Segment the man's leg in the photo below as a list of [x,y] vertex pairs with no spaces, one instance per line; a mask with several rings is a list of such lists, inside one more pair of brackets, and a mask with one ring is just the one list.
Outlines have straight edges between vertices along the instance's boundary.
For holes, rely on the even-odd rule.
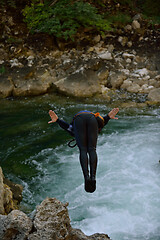
[[98,128],[97,121],[93,115],[89,120],[87,126],[88,134],[87,132],[88,136],[88,145],[87,143],[88,147],[89,158],[90,168],[90,175],[91,179],[93,179],[94,180],[96,176],[97,162],[98,159],[96,151],[97,142],[98,134]]
[[87,130],[86,121],[83,117],[79,116],[78,115],[74,121],[74,129],[76,141],[79,148],[80,154],[80,162],[82,169],[84,177],[86,180],[89,176],[88,165],[87,145]]

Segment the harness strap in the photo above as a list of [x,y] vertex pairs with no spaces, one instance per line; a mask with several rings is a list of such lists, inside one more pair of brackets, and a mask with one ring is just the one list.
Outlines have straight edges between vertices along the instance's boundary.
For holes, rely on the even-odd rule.
[[101,121],[102,119],[104,123],[104,118],[101,116],[99,112],[95,113],[85,111],[83,112],[84,111],[77,113],[73,118],[73,120],[79,115],[83,113],[89,113],[94,115],[96,119],[97,117],[101,118]]
[[73,142],[77,140],[73,139],[68,142],[68,146],[71,148],[73,148],[78,144],[76,143],[73,145],[70,144]]
[[98,112],[93,115],[96,117],[102,118],[100,119],[103,120],[104,123],[104,118],[101,116],[99,112]]
[[74,115],[73,119],[74,119],[79,115],[84,113],[89,114],[94,114],[92,112],[84,111],[80,111],[80,112],[75,115]]

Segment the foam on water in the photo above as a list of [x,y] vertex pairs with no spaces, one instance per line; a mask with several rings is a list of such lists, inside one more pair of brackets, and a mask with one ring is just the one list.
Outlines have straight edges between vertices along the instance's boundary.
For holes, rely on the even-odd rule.
[[[73,217],[73,225],[80,228],[88,235],[98,232],[105,232],[114,240],[134,239],[138,240],[143,239],[160,239],[160,187],[159,183],[160,179],[160,167],[158,161],[160,157],[160,151],[159,146],[160,140],[159,123],[155,124],[145,124],[144,122],[137,125],[138,126],[130,131],[115,133],[108,136],[107,139],[105,134],[100,137],[98,151],[99,159],[99,163],[97,175],[97,190],[95,194],[88,199],[80,199],[82,207],[87,205],[87,215],[88,217],[79,222],[74,222],[74,220],[76,213],[76,209],[71,210],[72,215]],[[70,205],[75,201],[70,199]]]
[[[45,197],[55,197],[64,202],[69,202],[69,213],[71,220],[72,227],[79,228],[86,234],[90,235],[97,232],[102,232],[108,234],[112,240],[160,240],[160,157],[160,127],[158,110],[149,114],[145,114],[134,116],[126,116],[122,111],[122,115],[117,122],[112,120],[99,136],[97,149],[98,155],[97,184],[97,190],[92,194],[84,192],[83,177],[79,161],[79,153],[77,148],[72,149],[68,148],[65,139],[67,135],[61,135],[63,131],[59,130],[58,126],[55,127],[53,132],[45,126],[39,126],[39,121],[35,127],[36,131],[29,131],[30,134],[26,134],[23,139],[21,134],[14,146],[8,147],[4,154],[4,163],[11,153],[12,166],[18,166],[12,159],[19,157],[18,167],[22,162],[22,169],[28,169],[34,170],[30,175],[26,170],[27,176],[20,175],[21,182],[24,186],[23,201],[22,205],[26,205],[34,209]],[[70,111],[72,116],[75,111],[75,105],[65,108],[61,108],[60,111],[66,114]],[[23,158],[18,154],[22,151],[25,154]],[[77,108],[83,108],[80,104]],[[52,140],[54,145],[52,148]]]
[[[55,149],[50,148],[42,150],[41,152],[26,161],[36,166],[39,172],[37,176],[33,177],[30,184],[34,184],[34,191],[31,190],[32,194],[32,198],[36,202],[42,201],[47,196],[56,197],[64,202],[69,201],[69,210],[72,226],[76,228],[80,228],[85,234],[90,235],[97,232],[107,233],[113,240],[160,240],[160,166],[159,162],[160,154],[159,143],[160,137],[159,126],[159,122],[153,123],[149,117],[137,119],[137,124],[133,124],[134,119],[126,118],[119,120],[120,131],[116,126],[110,135],[105,131],[99,138],[97,150],[99,158],[97,176],[97,191],[93,194],[89,194],[84,191],[83,178],[79,162],[78,149],[70,149],[63,145],[60,146]],[[130,124],[130,128],[125,129],[125,124]]]

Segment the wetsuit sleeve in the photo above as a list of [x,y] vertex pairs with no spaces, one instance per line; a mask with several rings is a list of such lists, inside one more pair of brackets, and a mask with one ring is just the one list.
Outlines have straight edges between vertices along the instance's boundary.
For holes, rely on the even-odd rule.
[[103,117],[104,119],[104,126],[107,124],[110,119],[111,118],[107,115]]
[[104,121],[104,122],[103,126],[102,124],[98,123],[98,133],[100,133],[103,127],[107,124],[110,119],[111,118],[107,115],[103,117]]
[[74,136],[73,127],[71,124],[69,124],[63,120],[62,120],[58,118],[56,122],[58,123],[61,128],[65,130],[72,136]]

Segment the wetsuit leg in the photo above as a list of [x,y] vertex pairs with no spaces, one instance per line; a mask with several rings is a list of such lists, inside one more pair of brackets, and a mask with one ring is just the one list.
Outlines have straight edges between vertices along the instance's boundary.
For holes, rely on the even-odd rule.
[[97,155],[96,150],[98,134],[98,128],[97,121],[93,115],[92,114],[89,120],[88,118],[87,125],[87,136],[88,134],[87,147],[88,147],[87,150],[89,154],[90,171],[90,176],[91,180],[95,180],[96,175],[97,163]]
[[84,176],[84,177],[88,177],[88,158],[87,153],[89,153],[90,167],[90,177],[94,179],[96,174],[97,162],[97,156],[96,149],[98,133],[98,127],[97,122],[95,118],[92,114],[82,114],[78,116],[77,116],[75,120],[74,121],[74,126],[75,136],[80,152],[80,160]]
[[86,116],[80,115],[79,116],[78,115],[74,121],[74,129],[76,141],[80,151],[80,161],[84,177],[86,180],[89,176],[88,165],[87,145],[87,123],[85,117]]

